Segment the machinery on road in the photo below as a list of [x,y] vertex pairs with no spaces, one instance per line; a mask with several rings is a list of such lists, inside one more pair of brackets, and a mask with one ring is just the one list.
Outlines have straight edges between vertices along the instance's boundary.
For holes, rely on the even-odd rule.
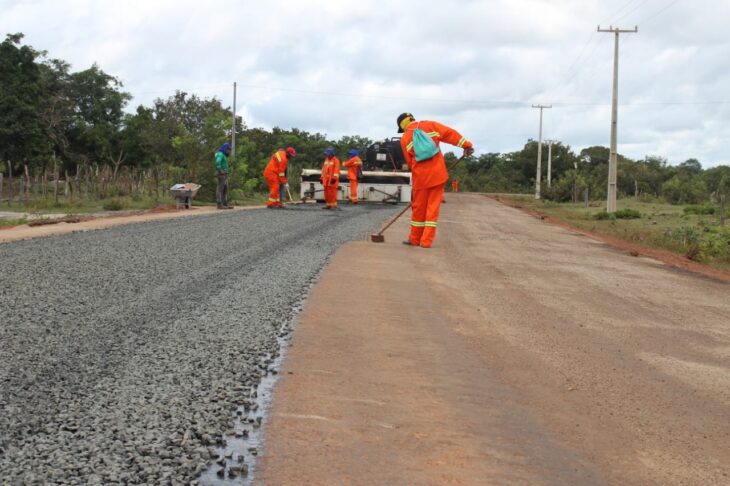
[[[367,148],[363,165],[362,177],[358,184],[358,197],[359,201],[379,202],[395,204],[402,203],[410,203],[411,196],[412,175],[405,161],[400,144],[400,138],[394,137],[373,144]],[[301,176],[300,187],[302,200],[313,200],[320,201],[324,199],[324,189],[321,183],[321,169],[304,169]],[[345,201],[349,199],[349,182],[346,170],[341,172],[338,193],[338,200]]]

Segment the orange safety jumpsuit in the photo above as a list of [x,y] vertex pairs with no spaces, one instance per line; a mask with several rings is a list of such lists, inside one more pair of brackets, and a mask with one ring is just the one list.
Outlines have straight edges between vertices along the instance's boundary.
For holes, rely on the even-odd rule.
[[436,233],[438,222],[440,207],[443,197],[448,176],[445,160],[441,151],[431,158],[420,162],[416,161],[413,145],[413,133],[416,128],[420,128],[435,141],[437,145],[443,142],[462,148],[472,148],[473,144],[455,130],[449,127],[434,121],[414,121],[407,126],[401,139],[401,145],[405,159],[412,172],[412,217],[409,238],[410,244],[427,248],[431,247]]
[[362,168],[363,163],[359,156],[354,156],[342,164],[348,171],[348,177],[350,189],[350,202],[354,204],[358,204],[358,174]]
[[281,207],[280,185],[288,183],[286,176],[286,172],[289,161],[285,150],[280,150],[272,155],[263,173],[263,175],[269,187],[270,193],[267,203],[267,207]]
[[452,182],[452,192],[458,192],[459,188],[459,183],[458,179],[453,179]]
[[339,184],[340,168],[340,160],[335,156],[330,157],[325,157],[322,170],[321,180],[324,187],[324,193],[326,205],[326,208],[333,209],[337,208],[337,193]]

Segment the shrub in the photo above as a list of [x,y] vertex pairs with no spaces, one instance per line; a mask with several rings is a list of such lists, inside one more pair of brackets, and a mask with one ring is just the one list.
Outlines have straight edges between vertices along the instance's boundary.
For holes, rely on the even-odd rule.
[[628,219],[638,219],[642,217],[640,212],[632,209],[624,209],[613,212],[615,213],[600,212],[593,215],[593,219],[598,220],[605,220]]
[[128,199],[124,198],[115,197],[104,201],[102,206],[104,210],[111,211],[117,211],[122,210],[128,208],[130,204]]
[[692,205],[684,207],[684,214],[707,215],[712,215],[716,213],[716,208],[712,206],[706,205]]

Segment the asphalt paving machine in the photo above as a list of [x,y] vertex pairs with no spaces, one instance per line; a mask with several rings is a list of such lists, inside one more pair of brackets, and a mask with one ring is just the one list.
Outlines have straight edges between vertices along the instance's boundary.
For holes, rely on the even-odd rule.
[[[363,158],[363,169],[362,176],[358,184],[358,197],[360,201],[380,202],[396,204],[401,203],[409,203],[411,199],[411,173],[405,161],[400,144],[400,138],[395,137],[377,142],[368,147]],[[301,200],[315,200],[320,201],[324,199],[324,189],[321,183],[321,169],[303,169],[301,179]],[[338,193],[338,200],[344,201],[349,200],[350,187],[346,168],[342,168]]]

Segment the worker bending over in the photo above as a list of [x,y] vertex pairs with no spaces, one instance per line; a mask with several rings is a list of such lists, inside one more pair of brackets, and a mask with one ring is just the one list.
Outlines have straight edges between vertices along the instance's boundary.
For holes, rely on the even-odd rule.
[[328,147],[324,153],[325,157],[322,170],[321,180],[324,187],[325,205],[324,209],[337,209],[337,193],[339,184],[340,168],[340,161],[335,155],[334,149],[332,147]]
[[441,203],[443,199],[446,183],[449,177],[444,158],[439,146],[441,141],[464,149],[464,154],[468,156],[473,152],[473,144],[454,129],[434,121],[416,121],[412,114],[404,113],[397,117],[398,133],[404,133],[401,139],[401,145],[405,159],[412,172],[412,219],[409,237],[403,244],[427,248],[431,247],[435,237]]
[[289,160],[297,155],[294,147],[288,147],[284,150],[279,150],[272,155],[263,173],[263,175],[269,187],[269,197],[267,203],[267,208],[281,208],[285,189],[288,184],[288,181],[286,176]]
[[357,150],[351,149],[348,153],[349,159],[342,164],[348,171],[348,177],[350,189],[350,201],[353,205],[358,203],[358,182],[362,172],[363,161],[360,158]]

